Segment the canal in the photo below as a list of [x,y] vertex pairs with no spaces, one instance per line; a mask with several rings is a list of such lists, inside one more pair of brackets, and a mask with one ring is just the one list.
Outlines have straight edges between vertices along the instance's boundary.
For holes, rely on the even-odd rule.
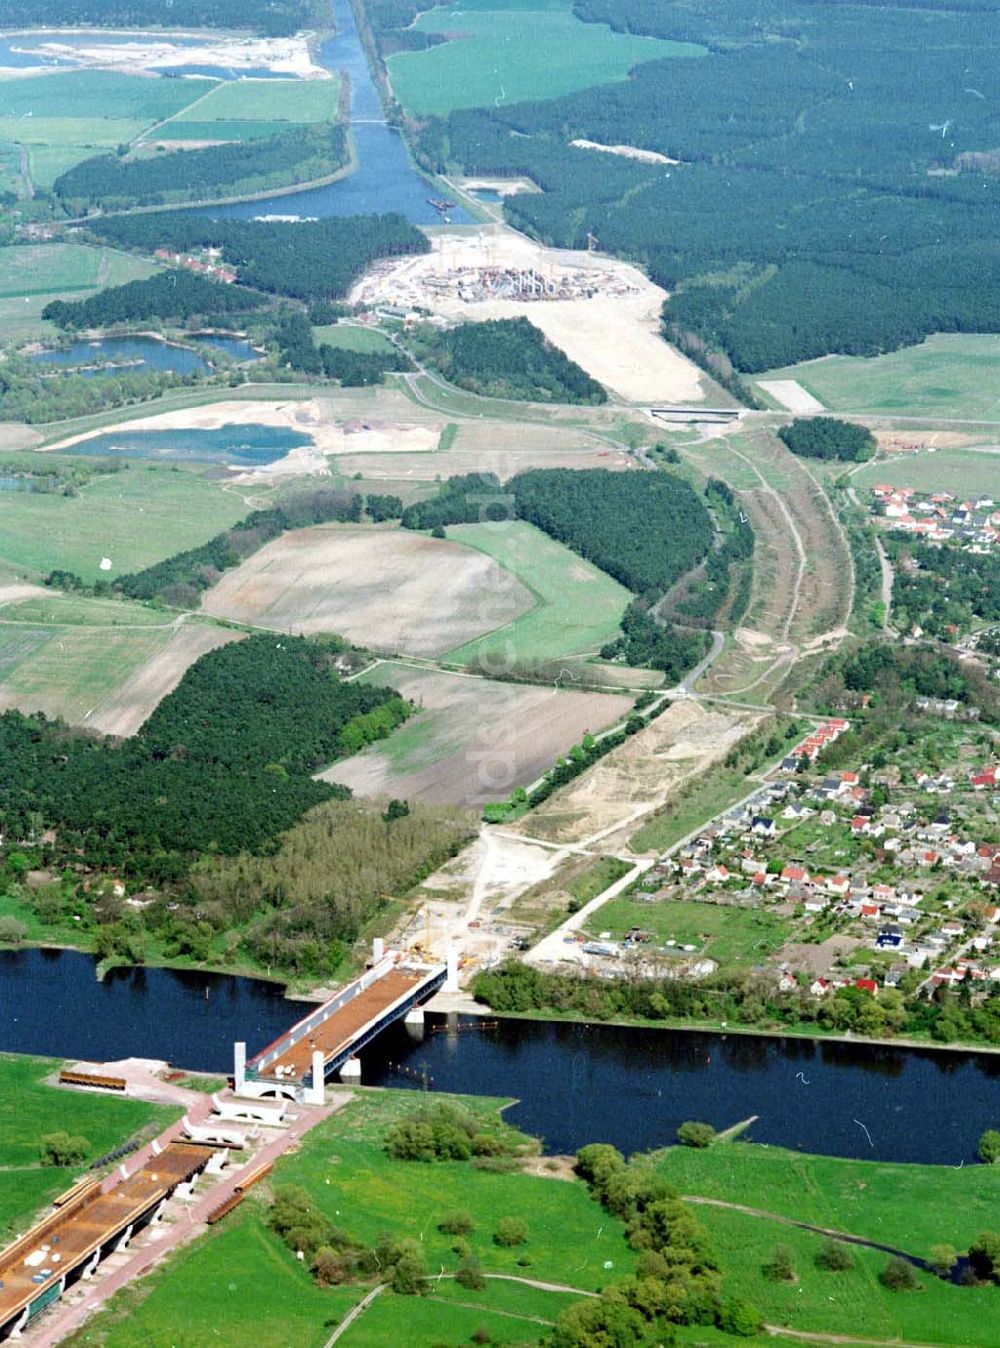
[[[625,1153],[669,1144],[680,1121],[698,1118],[721,1128],[758,1114],[749,1136],[757,1142],[840,1156],[949,1165],[973,1164],[980,1132],[1000,1122],[1000,1055],[935,1051],[855,1044],[521,1020],[491,1020],[430,1014],[421,1037],[399,1022],[361,1053],[364,1084],[421,1089],[425,1079],[434,1090],[516,1098],[507,1118],[543,1140],[549,1152],[572,1152],[590,1141],[611,1141]],[[0,1050],[96,1060],[138,1056],[160,1058],[192,1070],[230,1072],[233,1040],[244,1039],[252,1055],[302,1016],[303,1004],[286,1000],[277,984],[225,975],[139,968],[115,970],[98,983],[93,958],[73,951],[33,950],[0,952]]]

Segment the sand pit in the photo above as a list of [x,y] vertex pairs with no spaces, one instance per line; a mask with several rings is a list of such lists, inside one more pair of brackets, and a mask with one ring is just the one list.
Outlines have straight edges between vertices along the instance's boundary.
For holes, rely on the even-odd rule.
[[[269,69],[272,73],[304,79],[331,79],[331,73],[312,61],[307,38],[303,36],[277,38],[227,39],[206,38],[199,44],[179,44],[167,38],[144,34],[134,34],[134,40],[115,43],[102,43],[100,35],[94,33],[93,41],[83,45],[52,41],[35,45],[31,50],[86,68],[107,68],[129,73],[156,72],[162,69],[190,65],[223,67],[232,70]],[[3,74],[35,74],[37,69],[5,68]],[[13,51],[19,50],[15,38],[11,45]]]
[[324,779],[347,784],[360,796],[393,796],[430,802],[477,805],[505,797],[512,788],[534,782],[587,731],[595,733],[630,710],[632,698],[525,686],[416,669],[399,664],[386,664],[375,671],[373,681],[389,684],[423,709],[416,718],[395,732],[387,746],[374,745],[323,774]]
[[808,415],[825,411],[824,405],[795,380],[757,380],[758,386],[788,410],[796,414]]
[[5,583],[0,582],[0,607],[34,597],[51,597],[52,591],[44,587],[28,583],[19,582]]
[[652,164],[679,165],[681,161],[664,155],[658,152],[622,144],[611,145],[578,138],[569,142],[571,146],[632,159],[643,163]]
[[289,533],[269,543],[240,566],[227,572],[203,600],[203,610],[216,616],[298,634],[337,633],[358,644],[382,651],[438,656],[484,634],[532,608],[534,601],[528,589],[484,554],[458,544],[392,528],[321,526]]
[[172,635],[168,644],[131,675],[123,685],[98,705],[87,719],[87,726],[104,734],[125,737],[135,734],[163,698],[175,689],[188,668],[204,654],[230,642],[242,639],[245,634],[201,624],[188,624],[179,627]]
[[514,826],[522,835],[552,842],[571,843],[600,842],[607,850],[623,849],[642,818],[661,805],[685,781],[698,775],[724,756],[759,718],[752,715],[709,711],[695,701],[678,701],[637,735],[628,740]]
[[[667,294],[634,266],[593,253],[548,249],[512,231],[492,225],[475,234],[435,233],[430,254],[386,261],[376,265],[351,292],[351,302],[373,305],[419,306],[450,319],[462,321],[525,316],[600,383],[627,401],[689,404],[705,399],[699,368],[659,337],[660,313]],[[536,299],[510,298],[525,279],[540,288]]]
[[346,416],[335,399],[318,397],[300,401],[224,401],[140,418],[71,437],[45,448],[57,451],[127,425],[128,431],[215,430],[228,426],[262,425],[289,429],[310,436],[314,444],[293,450],[274,463],[239,475],[240,481],[265,481],[277,476],[329,473],[325,455],[425,453],[436,449],[444,421],[433,421],[411,424],[384,417]]

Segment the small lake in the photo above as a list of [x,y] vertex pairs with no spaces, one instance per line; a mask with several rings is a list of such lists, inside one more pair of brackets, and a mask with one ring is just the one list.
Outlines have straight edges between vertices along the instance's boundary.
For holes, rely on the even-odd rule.
[[246,339],[231,337],[213,333],[190,333],[189,338],[201,344],[223,352],[238,363],[258,362],[264,358],[260,352],[256,351]]
[[84,377],[101,377],[129,372],[171,372],[179,374],[210,373],[213,368],[208,361],[191,349],[147,337],[109,338],[94,341],[77,341],[63,348],[38,352],[28,358],[36,365],[77,373]]
[[129,431],[124,428],[76,443],[60,451],[65,454],[104,458],[117,457],[139,460],[190,462],[231,465],[235,467],[254,467],[266,465],[283,458],[290,450],[312,444],[311,436],[285,428],[248,424],[210,429],[181,429],[166,431]]
[[43,493],[53,490],[58,481],[57,477],[50,475],[43,476],[35,475],[28,476],[6,475],[0,474],[0,492],[14,492]]

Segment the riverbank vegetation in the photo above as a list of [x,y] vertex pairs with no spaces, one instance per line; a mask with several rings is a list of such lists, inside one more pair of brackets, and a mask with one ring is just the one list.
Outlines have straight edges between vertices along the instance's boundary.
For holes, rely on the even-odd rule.
[[411,336],[410,342],[420,360],[433,365],[451,384],[482,396],[507,399],[596,405],[607,402],[605,389],[547,339],[527,318],[522,317],[475,323],[463,323],[443,331],[426,325]]
[[52,192],[66,211],[76,217],[94,211],[113,211],[137,207],[194,202],[264,193],[329,176],[345,166],[349,159],[347,133],[341,124],[298,127],[276,135],[145,156],[126,157],[108,153],[83,160],[55,179]]
[[[505,102],[423,120],[417,133],[422,161],[433,170],[529,177],[543,189],[506,198],[503,209],[511,223],[556,246],[582,247],[591,231],[606,249],[640,261],[671,295],[664,308],[667,322],[747,372],[785,366],[833,351],[871,356],[913,343],[934,332],[996,332],[1000,326],[1000,282],[992,252],[992,226],[1000,180],[966,155],[990,141],[989,109],[995,77],[986,11],[926,9],[917,34],[900,7],[765,3],[752,17],[697,0],[681,8],[638,0],[577,0],[577,16],[624,32],[704,44],[710,53],[701,60],[646,60],[627,79],[536,102]],[[572,146],[580,138],[608,145],[631,145],[680,161],[667,167]],[[943,113],[955,87],[966,88],[960,116]],[[393,65],[441,58],[434,52],[393,58]],[[863,56],[874,52],[863,83],[855,77]],[[483,67],[478,85],[493,91]],[[875,138],[880,146],[876,167],[870,154]]]
[[0,362],[0,420],[35,425],[42,425],[67,419],[87,416],[153,399],[173,389],[191,387],[204,381],[201,373],[181,374],[163,370],[120,370],[101,374],[101,378],[90,378],[78,373],[45,374],[43,367],[22,356],[12,354]]

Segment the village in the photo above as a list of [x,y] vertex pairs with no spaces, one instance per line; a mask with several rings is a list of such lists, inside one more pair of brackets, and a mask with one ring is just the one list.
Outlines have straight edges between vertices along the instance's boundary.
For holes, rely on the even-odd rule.
[[613,900],[594,914],[588,931],[574,939],[592,967],[630,966],[637,973],[696,978],[735,968],[773,972],[776,992],[806,991],[817,1000],[852,984],[876,997],[884,987],[909,995],[963,985],[974,999],[1000,980],[1000,830],[1000,767],[988,732],[971,723],[942,724],[930,739],[893,755],[891,761],[825,771],[822,754],[850,727],[848,721],[831,718],[798,744],[753,793],[647,869],[628,898]]
[[973,552],[986,553],[997,550],[1000,545],[1000,510],[991,496],[981,495],[962,501],[944,490],[928,494],[912,488],[879,484],[872,488],[871,516],[887,530],[904,532],[934,543],[954,543]]

